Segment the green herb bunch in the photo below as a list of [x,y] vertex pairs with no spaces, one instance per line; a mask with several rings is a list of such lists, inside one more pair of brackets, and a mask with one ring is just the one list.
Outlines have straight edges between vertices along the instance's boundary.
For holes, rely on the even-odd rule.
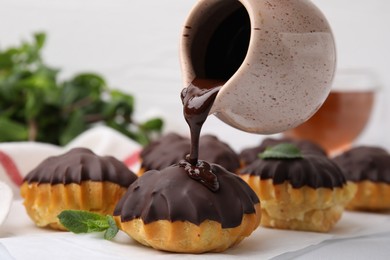
[[36,33],[31,43],[23,42],[20,46],[8,48],[4,50],[0,49],[0,142],[11,141],[36,141],[61,145],[65,145],[79,134],[97,124],[104,124],[115,129],[143,145],[147,144],[151,139],[153,135],[160,132],[163,126],[163,121],[159,118],[154,118],[141,123],[133,121],[134,105],[134,96],[116,90],[110,90],[102,76],[94,73],[85,73],[79,74],[68,80],[58,81],[58,75],[59,71],[47,65],[42,58],[41,51],[44,46],[46,37],[45,33]]

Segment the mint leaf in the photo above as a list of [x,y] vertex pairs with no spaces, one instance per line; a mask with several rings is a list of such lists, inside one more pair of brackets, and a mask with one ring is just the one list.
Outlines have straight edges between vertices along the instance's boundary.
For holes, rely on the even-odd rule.
[[141,129],[145,131],[150,131],[157,130],[157,131],[161,130],[163,126],[163,122],[162,119],[158,118],[154,118],[147,120],[148,121],[142,123],[140,126]]
[[86,220],[85,225],[86,223],[87,229],[87,233],[97,232],[101,232],[106,230],[109,226],[106,218],[105,217],[101,219],[90,219]]
[[289,143],[281,143],[283,144],[279,144],[272,147],[267,148],[264,152],[259,154],[260,159],[302,159],[303,157],[301,152],[299,148],[293,144]]
[[5,142],[11,139],[17,141],[22,141],[27,139],[28,137],[28,130],[26,126],[25,125],[11,119],[9,119],[0,115],[0,142]]
[[76,210],[63,210],[58,216],[61,224],[70,231],[77,234],[81,233],[85,233],[100,232],[105,231],[104,238],[108,240],[112,239],[117,234],[119,230],[112,216],[106,216],[99,214],[86,211]]
[[60,134],[59,139],[60,145],[65,145],[79,135],[87,128],[86,123],[84,120],[84,115],[82,111],[78,110],[69,115],[67,125],[63,128],[61,133]]
[[36,46],[40,49],[44,46],[46,39],[46,34],[44,33],[38,32],[40,33],[35,33],[34,36],[36,44]]
[[115,221],[112,216],[107,216],[107,220],[108,220],[109,227],[104,234],[104,238],[107,240],[109,240],[113,239],[116,235],[118,233],[119,229],[116,224]]

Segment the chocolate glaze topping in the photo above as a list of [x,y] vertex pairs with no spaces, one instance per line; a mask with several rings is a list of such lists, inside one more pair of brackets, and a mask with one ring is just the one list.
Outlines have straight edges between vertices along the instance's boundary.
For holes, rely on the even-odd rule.
[[288,138],[276,139],[271,138],[267,138],[262,141],[260,145],[255,147],[249,148],[242,150],[239,156],[240,160],[246,165],[248,165],[254,161],[258,159],[258,154],[264,152],[265,149],[282,143],[291,143],[297,146],[303,154],[312,155],[320,155],[325,156],[327,155],[325,150],[316,144],[307,140],[296,140]]
[[[130,186],[127,192],[118,203],[114,212],[115,217],[121,215],[121,221],[126,222],[138,218],[142,219],[145,224],[160,220],[177,221],[188,221],[194,224],[198,225],[207,220],[212,220],[221,223],[223,228],[233,228],[239,226],[242,220],[243,214],[250,214],[255,213],[254,205],[260,202],[254,191],[240,178],[217,165],[213,164],[204,167],[210,167],[212,173],[218,177],[219,188],[216,192],[211,190],[200,182],[194,181],[188,177],[186,167],[191,164],[184,161],[166,168],[160,171],[152,170],[147,172]],[[200,163],[207,164],[205,161]]]
[[259,176],[261,180],[272,179],[275,185],[281,184],[287,181],[291,184],[293,188],[300,188],[304,186],[308,186],[315,189],[318,188],[331,188],[341,187],[346,184],[346,180],[340,168],[330,159],[324,156],[310,155],[306,155],[301,159],[268,159],[264,160],[259,158],[243,169],[239,171],[239,174],[249,174],[255,176]]
[[30,183],[66,184],[75,183],[79,184],[83,181],[106,181],[118,184],[123,187],[127,187],[137,179],[137,176],[131,171],[121,162],[113,157],[109,156],[102,157],[94,154],[90,149],[80,148],[74,148],[66,153],[58,156],[53,156],[46,159],[42,162],[25,177],[23,181]]
[[210,135],[204,135],[200,137],[199,159],[207,161],[211,163],[219,164],[227,170],[231,172],[235,172],[240,166],[240,161],[238,156],[234,150],[227,144],[219,140],[216,136]]
[[145,171],[152,170],[161,170],[178,162],[184,159],[190,150],[190,141],[189,139],[175,133],[168,133],[157,140],[152,142],[143,149],[140,155],[142,161],[141,166]]
[[[157,170],[161,170],[166,167],[170,166],[183,160],[190,152],[190,139],[174,133],[170,133],[153,142],[142,150],[140,157],[142,161],[141,167],[147,171],[152,169]],[[199,150],[199,159],[212,163],[219,164],[227,170],[233,172],[237,170],[240,166],[240,164],[238,156],[229,145],[219,140],[216,136],[210,135],[204,135],[200,137]]]
[[360,146],[360,147],[353,148],[334,158],[335,163],[342,169],[345,175],[347,180],[351,181],[356,182],[367,180],[374,182],[382,182],[390,184],[390,154],[385,150],[381,148],[377,147]]

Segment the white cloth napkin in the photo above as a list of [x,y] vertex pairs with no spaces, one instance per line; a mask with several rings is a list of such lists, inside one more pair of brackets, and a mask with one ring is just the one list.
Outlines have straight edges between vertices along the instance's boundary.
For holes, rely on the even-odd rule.
[[2,224],[7,216],[11,206],[13,198],[13,193],[10,187],[5,183],[1,181],[0,182],[0,227]]
[[[158,251],[148,248],[137,243],[122,232],[118,233],[117,237],[112,241],[105,241],[101,233],[76,235],[68,232],[60,232],[47,229],[37,228],[28,217],[20,200],[13,203],[9,217],[0,230],[0,259],[31,259],[31,255],[40,260],[53,260],[92,259],[96,260],[111,259],[117,260],[122,259],[215,259],[267,259],[297,252],[301,255],[305,253],[312,254],[318,253],[317,256],[322,259],[336,259],[328,258],[328,254],[335,256],[337,252],[330,252],[334,248],[326,249],[330,245],[337,246],[341,255],[346,256],[343,251],[353,252],[344,259],[359,259],[359,252],[364,249],[366,253],[370,251],[374,259],[383,259],[379,257],[389,252],[388,247],[379,247],[374,243],[380,239],[390,240],[390,216],[386,214],[360,213],[354,212],[345,212],[341,220],[330,233],[325,233],[290,231],[259,227],[250,237],[244,240],[237,246],[222,253],[197,255],[177,254]],[[362,244],[353,242],[362,238],[368,241],[363,249]],[[4,255],[12,258],[1,258]],[[292,255],[294,259],[298,255]],[[287,257],[282,259],[292,259]]]

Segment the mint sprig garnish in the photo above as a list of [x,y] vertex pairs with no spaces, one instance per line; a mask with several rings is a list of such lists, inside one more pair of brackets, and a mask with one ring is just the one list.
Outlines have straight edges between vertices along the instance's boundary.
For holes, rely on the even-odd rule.
[[259,154],[258,156],[262,159],[300,159],[304,158],[300,150],[296,145],[289,143],[281,143],[283,144],[279,144],[272,147],[268,147],[264,152]]
[[46,41],[46,33],[36,33],[31,41],[24,41],[19,44],[4,49],[0,45],[0,142],[29,141],[43,142],[63,146],[85,131],[99,124],[105,125],[114,129],[143,145],[148,144],[157,134],[161,133],[164,123],[161,118],[153,118],[140,122],[135,117],[135,96],[129,93],[111,88],[103,75],[95,72],[80,73],[68,78],[60,77],[60,70],[48,64],[44,58],[43,51]]
[[106,240],[110,240],[114,238],[118,232],[119,230],[119,228],[117,226],[115,221],[112,216],[107,216],[108,220],[109,228],[105,231],[104,236],[104,237]]
[[119,230],[112,216],[108,215],[105,216],[100,214],[94,213],[88,211],[76,210],[63,210],[58,216],[60,223],[66,228],[70,231],[77,234],[82,233],[102,232],[105,231],[104,236],[105,239],[110,240],[115,237]]

